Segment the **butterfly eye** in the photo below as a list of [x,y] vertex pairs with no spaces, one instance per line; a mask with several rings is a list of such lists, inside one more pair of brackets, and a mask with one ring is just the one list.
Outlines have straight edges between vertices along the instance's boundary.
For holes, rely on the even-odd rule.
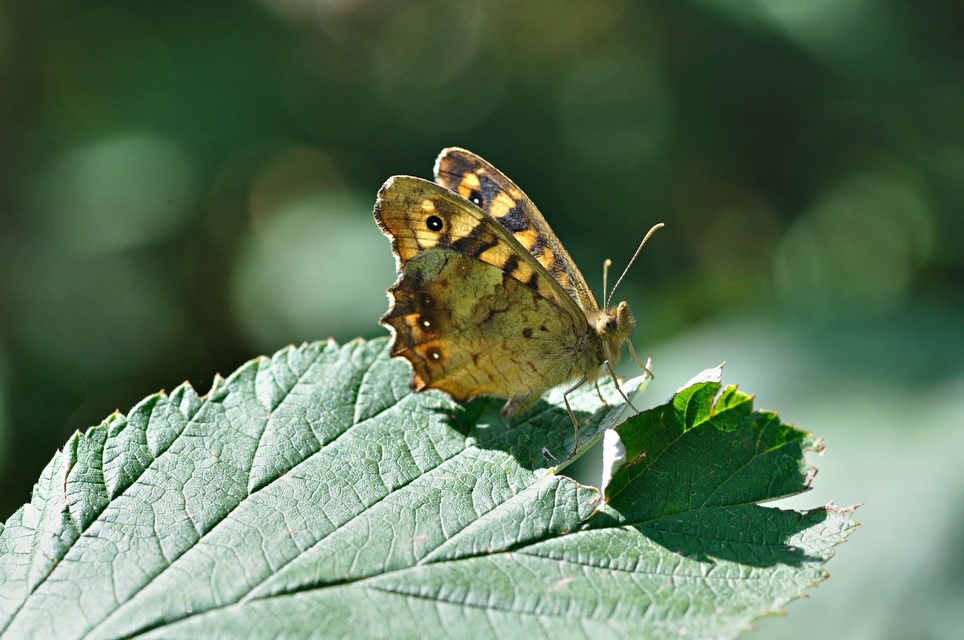
[[429,230],[437,232],[442,230],[443,226],[443,222],[441,218],[435,215],[431,215],[426,220],[426,225]]
[[483,201],[482,194],[477,190],[472,190],[469,195],[468,200],[477,206],[481,208],[483,205]]

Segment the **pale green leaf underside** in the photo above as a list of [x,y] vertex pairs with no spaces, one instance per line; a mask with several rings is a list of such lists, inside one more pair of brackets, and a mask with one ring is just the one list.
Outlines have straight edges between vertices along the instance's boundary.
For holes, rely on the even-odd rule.
[[[666,405],[617,428],[633,463],[615,472],[604,507],[597,491],[546,471],[572,448],[571,423],[556,394],[510,425],[497,416],[498,403],[482,400],[460,406],[438,393],[409,394],[407,363],[388,360],[386,340],[345,344],[321,343],[283,350],[273,357],[250,362],[201,398],[188,385],[146,399],[125,416],[116,415],[69,442],[44,470],[31,501],[9,519],[0,535],[0,630],[9,637],[104,638],[121,637],[547,637],[732,637],[824,578],[823,564],[855,525],[848,511],[827,507],[804,513],[763,508],[753,503],[804,489],[812,474],[801,458],[814,442],[768,414],[752,413],[748,397],[728,389],[711,412],[718,385],[690,387]],[[580,438],[587,443],[617,408],[601,407],[589,420]],[[600,406],[594,389],[571,398],[581,418]],[[750,453],[744,445],[762,434],[776,434]]]

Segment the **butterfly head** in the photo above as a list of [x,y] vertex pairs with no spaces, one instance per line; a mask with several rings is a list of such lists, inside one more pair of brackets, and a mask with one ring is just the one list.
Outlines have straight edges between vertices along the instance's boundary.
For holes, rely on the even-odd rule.
[[628,338],[635,323],[627,302],[623,301],[614,308],[601,309],[592,314],[587,314],[588,318],[596,333],[601,339],[603,347],[603,359],[615,365],[620,360],[621,348]]
[[658,223],[652,227],[644,237],[626,267],[613,287],[607,295],[606,290],[606,284],[608,276],[608,269],[611,265],[611,261],[607,259],[604,263],[603,276],[603,310],[597,311],[594,316],[587,316],[591,324],[604,343],[605,359],[614,364],[619,360],[622,344],[627,340],[635,322],[627,303],[621,300],[614,310],[610,303],[614,293],[639,254],[642,248],[655,231],[663,227],[663,223]]

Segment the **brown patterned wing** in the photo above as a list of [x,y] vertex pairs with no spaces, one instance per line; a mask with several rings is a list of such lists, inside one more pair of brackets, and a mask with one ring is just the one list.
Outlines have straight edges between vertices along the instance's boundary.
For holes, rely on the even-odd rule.
[[437,159],[434,170],[436,182],[462,196],[493,217],[523,245],[573,299],[585,310],[599,309],[599,305],[577,266],[532,201],[504,174],[482,158],[464,149],[454,147],[443,150]]
[[468,256],[492,266],[531,289],[541,297],[572,314],[584,319],[584,315],[563,289],[506,229],[482,211],[451,191],[427,180],[408,176],[393,176],[383,185],[378,194],[374,215],[383,233],[391,239],[400,272],[405,263],[420,253],[431,250],[446,250]]
[[599,366],[593,359],[598,340],[579,307],[510,233],[489,216],[450,191],[429,181],[398,175],[388,180],[379,192],[374,215],[382,231],[392,240],[400,277],[390,289],[391,307],[381,322],[393,330],[392,356],[404,356],[413,366],[413,388],[438,387],[461,401],[481,394],[524,400],[514,404],[522,406],[552,387]]

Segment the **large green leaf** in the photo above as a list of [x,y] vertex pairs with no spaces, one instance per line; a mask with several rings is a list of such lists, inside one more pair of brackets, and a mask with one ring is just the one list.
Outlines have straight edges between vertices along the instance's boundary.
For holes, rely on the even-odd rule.
[[[439,393],[409,394],[407,364],[387,357],[386,341],[309,345],[250,362],[201,398],[188,385],[145,399],[125,417],[117,414],[82,435],[75,435],[45,469],[31,501],[11,517],[0,534],[0,629],[10,637],[103,638],[126,637],[613,637],[733,637],[825,577],[823,565],[855,525],[848,511],[827,507],[803,513],[760,507],[755,502],[804,490],[813,474],[802,455],[816,446],[811,436],[781,424],[774,414],[754,413],[748,397],[728,388],[714,405],[719,376],[689,384],[667,404],[607,430],[626,407],[601,404],[594,388],[572,395],[573,407],[584,421],[580,451],[605,433],[609,472],[603,505],[599,491],[552,472],[572,448],[572,424],[556,393],[511,425],[498,416],[498,402],[480,400],[460,406]],[[602,387],[610,402],[617,397],[610,385]]]

